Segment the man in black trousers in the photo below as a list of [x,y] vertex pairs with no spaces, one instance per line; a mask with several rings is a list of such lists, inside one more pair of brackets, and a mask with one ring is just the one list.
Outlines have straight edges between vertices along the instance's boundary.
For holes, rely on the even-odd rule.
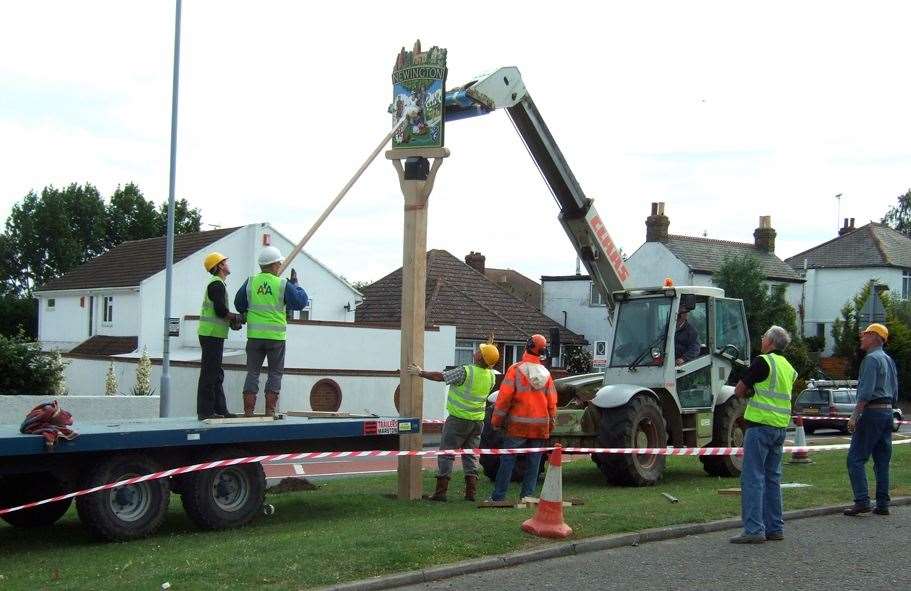
[[228,412],[223,387],[224,374],[222,366],[224,342],[228,335],[229,328],[237,330],[241,327],[241,316],[228,310],[225,279],[230,273],[227,256],[214,251],[204,258],[204,266],[211,275],[204,294],[199,320],[198,334],[202,353],[197,395],[197,413],[199,420],[232,417],[236,416]]

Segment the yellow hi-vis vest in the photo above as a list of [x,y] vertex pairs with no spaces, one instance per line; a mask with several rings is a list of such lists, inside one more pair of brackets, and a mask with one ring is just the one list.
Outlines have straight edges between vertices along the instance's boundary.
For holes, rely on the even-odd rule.
[[769,365],[769,375],[765,380],[753,386],[754,396],[750,398],[744,415],[745,419],[752,422],[779,428],[785,428],[789,424],[791,415],[791,394],[797,373],[788,361],[782,356],[778,354],[766,354],[760,356]]
[[247,280],[246,292],[248,301],[247,320],[247,337],[256,339],[285,340],[287,323],[284,298],[285,290],[287,281],[270,273],[261,273]]
[[226,339],[229,331],[229,325],[227,320],[216,315],[214,304],[208,295],[208,288],[212,283],[219,282],[224,285],[224,281],[219,276],[213,276],[207,284],[204,293],[198,326],[198,335],[214,337]]
[[447,399],[447,410],[450,415],[470,421],[483,421],[485,416],[485,406],[488,395],[491,391],[495,381],[495,375],[492,370],[474,365],[465,365],[466,378],[461,385],[454,385],[449,387]]

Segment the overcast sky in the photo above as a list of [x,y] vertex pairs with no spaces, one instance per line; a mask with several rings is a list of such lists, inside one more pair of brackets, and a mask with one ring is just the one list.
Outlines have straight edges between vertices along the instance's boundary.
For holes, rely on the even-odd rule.
[[[629,254],[642,244],[651,201],[665,201],[672,233],[750,242],[760,215],[771,215],[782,259],[836,236],[836,194],[841,192],[840,217],[856,217],[858,225],[880,218],[911,185],[911,79],[909,75],[908,4],[819,2],[541,2],[485,3],[483,9],[442,2],[402,3],[184,0],[176,193],[202,210],[204,228],[270,221],[294,241],[300,238],[390,127],[391,68],[399,48],[415,40],[448,48],[449,88],[496,67],[515,65],[587,195],[593,198],[616,242]],[[120,184],[135,181],[157,203],[167,198],[174,7],[173,1],[4,2],[0,16],[0,217],[32,188],[91,181],[107,196]],[[470,249],[484,252],[488,266],[512,268],[532,278],[574,272],[575,255],[556,218],[558,209],[504,112],[447,125],[446,142],[453,155],[441,167],[430,203],[428,245],[463,257]],[[380,157],[308,245],[307,251],[350,280],[375,280],[401,265],[402,199],[391,163]]]

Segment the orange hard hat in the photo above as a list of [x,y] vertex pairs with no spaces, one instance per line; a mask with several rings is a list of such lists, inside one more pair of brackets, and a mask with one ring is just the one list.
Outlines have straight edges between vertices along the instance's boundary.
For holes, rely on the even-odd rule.
[[534,334],[527,340],[526,349],[529,353],[536,354],[542,354],[548,345],[545,337],[539,334]]

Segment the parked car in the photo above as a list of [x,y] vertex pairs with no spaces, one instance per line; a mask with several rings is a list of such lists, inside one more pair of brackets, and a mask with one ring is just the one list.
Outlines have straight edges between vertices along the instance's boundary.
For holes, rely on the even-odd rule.
[[[793,407],[794,414],[811,417],[823,417],[819,419],[808,420],[804,422],[804,429],[807,434],[811,434],[818,429],[836,429],[847,434],[847,420],[853,413],[857,403],[856,380],[819,380],[809,382],[806,389],[801,392],[795,399]],[[893,408],[893,431],[897,432],[901,427],[902,413],[901,408]]]

